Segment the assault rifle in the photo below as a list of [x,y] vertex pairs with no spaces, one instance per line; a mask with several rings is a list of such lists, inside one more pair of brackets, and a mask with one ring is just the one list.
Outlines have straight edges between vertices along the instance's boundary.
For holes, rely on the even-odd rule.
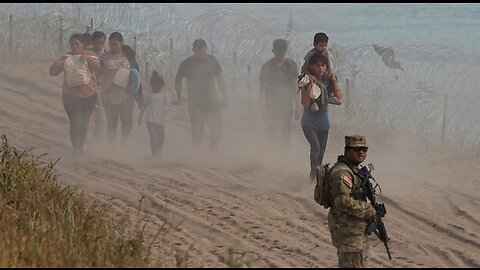
[[[374,221],[370,222],[367,226],[366,231],[369,236],[373,232],[383,242],[386,248],[388,256],[391,261],[391,256],[388,245],[389,238],[386,231],[385,226],[382,219],[386,214],[386,210],[384,205],[382,202],[381,204],[376,202],[375,192],[376,187],[379,187],[381,193],[381,188],[371,174],[371,172],[374,168],[372,164],[368,164],[367,166],[362,166],[360,169],[360,173],[359,175],[362,181],[362,187],[364,191],[366,198],[370,201],[371,205],[375,208],[376,212],[376,217]],[[371,181],[372,179],[375,183],[375,188],[373,185]]]

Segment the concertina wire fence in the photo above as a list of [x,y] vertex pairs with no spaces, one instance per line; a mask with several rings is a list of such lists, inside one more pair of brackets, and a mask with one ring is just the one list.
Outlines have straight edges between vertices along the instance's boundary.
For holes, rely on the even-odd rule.
[[[124,35],[125,43],[130,45],[137,51],[137,59],[141,67],[144,81],[152,70],[156,70],[164,76],[168,90],[172,91],[174,76],[180,62],[191,54],[191,43],[198,38],[206,39],[210,52],[217,57],[222,65],[233,102],[231,109],[235,115],[248,113],[242,117],[254,119],[259,110],[258,97],[258,76],[261,65],[272,57],[271,46],[274,39],[285,38],[289,43],[288,57],[292,59],[300,66],[304,55],[311,47],[313,34],[293,30],[291,19],[284,30],[274,29],[253,15],[233,10],[219,9],[213,10],[189,20],[184,20],[174,7],[161,4],[145,4],[141,6],[132,4],[0,4],[0,53],[32,60],[53,60],[68,50],[68,39],[71,34],[100,30],[108,34],[117,30]],[[395,54],[395,60],[401,63],[402,68],[394,67],[388,60],[388,50],[379,52],[370,44],[366,45],[344,46],[337,44],[329,44],[329,50],[344,96],[343,109],[331,111],[331,122],[361,121],[384,125],[413,132],[433,142],[444,142],[467,149],[480,149],[480,120],[480,98],[478,86],[480,56],[454,48],[431,45],[403,45],[391,46]]]

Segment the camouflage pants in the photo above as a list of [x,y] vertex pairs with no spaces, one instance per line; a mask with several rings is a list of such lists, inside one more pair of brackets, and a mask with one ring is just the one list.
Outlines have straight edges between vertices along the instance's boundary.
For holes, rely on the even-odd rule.
[[367,224],[359,223],[346,223],[350,220],[342,220],[339,218],[335,219],[331,211],[330,210],[328,217],[328,222],[333,245],[337,248],[338,266],[340,268],[360,268],[367,267],[368,249],[369,251],[368,237],[364,232],[364,228]]
[[367,268],[367,252],[363,251],[353,252],[340,252],[340,250],[337,251],[338,261],[338,267],[341,268]]

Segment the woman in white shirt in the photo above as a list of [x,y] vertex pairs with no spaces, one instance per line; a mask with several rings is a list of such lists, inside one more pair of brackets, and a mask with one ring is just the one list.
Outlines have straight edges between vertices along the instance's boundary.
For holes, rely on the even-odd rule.
[[136,94],[129,92],[125,83],[128,82],[129,69],[134,68],[139,69],[133,65],[125,50],[125,46],[123,42],[123,36],[118,32],[113,32],[109,37],[110,51],[106,51],[99,57],[102,64],[101,74],[102,73],[101,87],[106,117],[107,131],[107,139],[112,145],[116,139],[118,122],[120,121],[121,125],[121,138],[123,143],[128,138],[132,130],[134,105],[136,97]]

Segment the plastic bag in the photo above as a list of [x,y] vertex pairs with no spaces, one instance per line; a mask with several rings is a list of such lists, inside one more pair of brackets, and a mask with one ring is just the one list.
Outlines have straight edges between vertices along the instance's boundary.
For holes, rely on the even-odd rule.
[[80,60],[81,55],[67,55],[64,61],[65,81],[68,87],[76,87],[86,85],[90,82],[91,78],[91,74],[87,62]]
[[122,88],[127,88],[129,80],[130,74],[130,70],[122,68],[118,68],[114,75],[112,82],[114,84],[121,87]]
[[[317,84],[313,83],[312,82],[312,87],[309,93],[309,97],[313,100],[315,100],[319,97],[321,96],[322,92],[320,88]],[[308,75],[306,73],[304,76],[297,84],[298,87],[303,87],[310,83],[310,79]]]

